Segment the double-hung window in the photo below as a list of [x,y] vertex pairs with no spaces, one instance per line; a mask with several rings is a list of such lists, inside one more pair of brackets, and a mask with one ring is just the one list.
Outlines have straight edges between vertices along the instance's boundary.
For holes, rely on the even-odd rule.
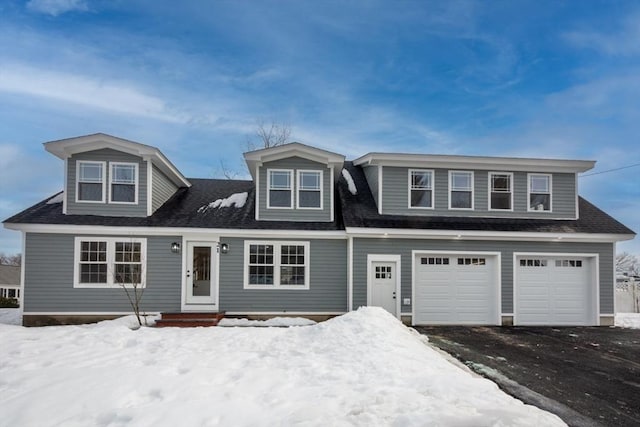
[[105,202],[105,162],[87,161],[77,161],[77,171],[76,202]]
[[472,210],[474,207],[473,202],[474,198],[473,194],[474,176],[472,171],[449,171],[449,209],[468,209]]
[[109,203],[137,203],[137,196],[138,191],[137,186],[138,164],[134,163],[120,163],[110,162],[110,192]]
[[433,171],[429,170],[409,170],[409,190],[410,194],[409,199],[409,208],[433,208]]
[[145,273],[146,239],[136,238],[87,237],[75,237],[74,288],[115,288],[124,286],[129,287],[145,287]]
[[293,208],[293,171],[289,170],[268,170],[268,208]]
[[528,211],[551,211],[552,202],[551,175],[547,174],[528,174],[528,186],[529,200]]
[[245,274],[244,289],[309,289],[309,242],[275,242],[245,241]]
[[490,197],[490,203],[489,210],[512,210],[512,197],[513,193],[512,189],[513,181],[513,174],[510,173],[494,172],[489,173]]
[[322,187],[323,175],[322,171],[298,170],[297,175],[298,190],[297,199],[297,207],[304,209],[322,209]]

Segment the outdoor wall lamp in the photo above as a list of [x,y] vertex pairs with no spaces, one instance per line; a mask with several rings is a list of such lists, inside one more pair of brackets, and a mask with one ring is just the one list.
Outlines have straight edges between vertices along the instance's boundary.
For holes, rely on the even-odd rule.
[[181,247],[180,243],[176,242],[173,242],[171,245],[171,252],[174,253],[180,253]]
[[223,254],[227,254],[229,250],[229,244],[227,243],[221,243],[220,246],[220,252]]

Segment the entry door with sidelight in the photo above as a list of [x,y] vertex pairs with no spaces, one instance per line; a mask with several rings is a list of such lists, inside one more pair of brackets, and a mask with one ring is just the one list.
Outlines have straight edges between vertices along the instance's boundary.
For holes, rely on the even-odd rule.
[[372,262],[371,265],[371,305],[382,307],[393,315],[397,315],[396,286],[397,282],[396,273],[396,262]]
[[188,242],[187,247],[186,286],[186,300],[187,304],[201,304],[214,305],[216,296],[215,252],[217,247],[217,242]]

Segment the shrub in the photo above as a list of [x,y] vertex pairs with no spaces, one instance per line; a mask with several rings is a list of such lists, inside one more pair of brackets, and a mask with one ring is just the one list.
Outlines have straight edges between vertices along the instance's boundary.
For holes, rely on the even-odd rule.
[[17,299],[11,298],[0,297],[0,308],[19,308],[19,305]]

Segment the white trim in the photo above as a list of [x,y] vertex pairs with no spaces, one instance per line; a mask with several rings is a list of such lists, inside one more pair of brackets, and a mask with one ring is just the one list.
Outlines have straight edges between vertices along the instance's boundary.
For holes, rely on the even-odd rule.
[[[267,209],[276,209],[283,210],[287,209],[289,210],[294,208],[294,195],[295,181],[294,183],[295,175],[293,169],[267,169],[266,203]],[[271,206],[270,200],[271,182],[271,172],[285,172],[289,174],[289,187],[288,191],[290,192],[290,206],[275,207]],[[274,191],[287,191],[284,189],[277,189]]]
[[[307,169],[296,169],[296,205],[295,203],[296,209],[303,210],[323,210],[324,202],[324,171],[316,169],[315,170]],[[319,173],[319,183],[320,203],[320,207],[300,207],[300,191],[319,191],[315,190],[302,189],[301,173]]]
[[146,191],[147,199],[147,216],[151,216],[153,213],[153,207],[152,203],[153,199],[153,166],[150,160],[146,160],[147,176],[147,193]]
[[330,165],[329,167],[330,173],[330,222],[332,222],[336,219],[334,218],[335,212],[334,199],[335,187],[334,189],[335,183],[335,169],[334,165]]
[[[310,241],[291,241],[269,240],[244,240],[244,247],[243,272],[243,289],[250,290],[310,290],[310,259],[311,255],[310,250]],[[249,284],[249,271],[250,245],[269,245],[273,246],[273,284],[269,285],[255,285]],[[280,276],[281,260],[281,248],[288,245],[295,246],[304,246],[304,257],[305,285],[282,285]]]
[[575,215],[574,219],[577,220],[579,219],[579,178],[577,174],[575,174]]
[[428,167],[436,169],[459,169],[492,170],[497,166],[506,170],[527,172],[534,169],[546,172],[584,172],[594,167],[596,161],[584,160],[569,160],[526,158],[494,157],[484,156],[438,155],[411,154],[405,153],[379,153],[375,152],[366,154],[353,161],[356,166],[365,165],[377,165],[407,167]]
[[378,164],[378,214],[382,215],[383,205],[383,166]]
[[[113,276],[115,263],[115,242],[136,243],[141,243],[141,283],[138,285],[142,288],[146,288],[147,252],[147,238],[138,238],[127,236],[117,237],[95,236],[76,236],[74,239],[74,253],[73,288],[80,288],[105,289],[118,289],[124,286],[128,288],[134,287],[130,283],[125,284],[115,283]],[[105,263],[107,267],[106,278],[107,284],[95,283],[79,283],[80,261],[80,244],[84,241],[93,241],[106,242],[106,259]]]
[[[487,196],[488,211],[501,212],[514,212],[514,176],[513,172],[507,172],[489,171],[487,176],[488,178],[488,198]],[[505,175],[509,176],[509,180],[510,186],[509,190],[510,196],[510,209],[496,209],[492,208],[491,196],[493,191],[492,184],[492,175]]]
[[[553,213],[553,178],[552,174],[544,173],[527,173],[527,212],[546,213]],[[548,185],[549,195],[549,210],[539,210],[531,208],[531,176],[543,176],[548,177],[549,181]],[[538,194],[547,194],[545,193],[535,193]]]
[[295,311],[259,311],[255,312],[249,311],[232,311],[234,312],[227,311],[226,314],[231,316],[256,315],[266,316],[273,315],[273,316],[280,315],[287,315],[294,316],[292,315],[303,316],[307,315],[310,316],[320,316],[327,315],[336,316],[345,314],[346,312],[342,311],[324,312],[317,312]]
[[[68,199],[69,195],[68,182],[68,160],[66,157],[64,160],[64,172],[63,179],[64,183],[63,192],[63,204],[62,206],[63,210],[63,214],[67,214]],[[77,192],[77,187],[76,189],[76,194]],[[24,257],[24,253],[23,251],[23,255]]]
[[425,250],[412,250],[411,253],[412,258],[411,265],[412,271],[411,286],[412,308],[411,317],[412,315],[412,325],[415,325],[415,313],[416,307],[415,300],[416,259],[418,255],[426,254],[425,255],[437,254],[457,256],[462,255],[470,255],[474,256],[495,257],[496,266],[495,269],[495,273],[497,281],[496,286],[496,312],[495,325],[501,325],[503,313],[502,312],[502,253],[499,251],[469,251]]
[[[594,299],[594,306],[590,308],[595,310],[594,314],[596,326],[600,326],[600,295],[600,274],[599,253],[582,253],[560,252],[513,252],[512,264],[513,278],[512,282],[513,290],[513,325],[517,327],[517,308],[516,304],[517,300],[517,273],[519,265],[517,262],[518,257],[564,257],[591,258],[595,260],[594,264],[590,266],[592,271],[591,277],[594,277],[594,288],[592,296]],[[614,289],[615,287],[615,279],[614,281]],[[615,305],[615,297],[614,302]]]
[[347,311],[353,311],[353,237],[349,236],[347,239],[347,254],[348,258],[347,271]]
[[[139,164],[132,162],[109,162],[109,191],[108,204],[131,205],[138,205],[139,180]],[[134,166],[134,202],[118,201],[113,201],[112,198],[113,190],[113,168],[120,166]],[[114,183],[118,185],[123,183]],[[130,184],[122,184],[125,185],[132,185]]]
[[[260,198],[260,179],[259,172],[260,166],[256,164],[255,180],[256,184],[255,189],[255,220],[259,220]],[[268,193],[267,196],[268,198]]]
[[[435,189],[434,191],[435,183],[435,171],[431,169],[412,169],[408,169],[407,180],[408,178],[408,190],[407,205],[408,209],[423,210],[435,210]],[[412,175],[414,172],[423,173],[429,173],[431,176],[430,183],[431,181],[431,188],[417,189],[416,190],[430,191],[431,193],[430,207],[414,206],[411,205],[412,197]]]
[[[99,203],[104,204],[106,200],[106,196],[107,168],[107,161],[75,160],[76,173],[75,192],[75,203],[82,203],[95,204]],[[84,200],[79,200],[80,169],[80,163],[93,164],[97,164],[101,165],[102,169],[102,177],[101,181],[102,187],[102,198],[100,201]]]
[[395,263],[396,290],[396,318],[400,319],[401,313],[401,301],[402,297],[401,292],[401,255],[381,254],[367,254],[367,306],[372,306],[372,295],[373,291],[372,280],[373,280],[372,273],[372,267],[374,262]]
[[[466,170],[448,170],[448,210],[465,211],[473,211],[475,206],[475,176],[474,171]],[[453,190],[452,181],[452,174],[459,173],[470,174],[471,178],[470,186],[471,196],[471,207],[467,208],[455,208],[451,206],[452,199],[451,195],[453,191],[470,191],[468,190]]]
[[[216,235],[209,238],[200,240],[194,239],[184,240],[181,244],[182,252],[182,275],[181,310],[186,311],[217,310],[219,299],[219,248],[220,240]],[[192,295],[189,299],[189,293],[188,288],[189,282],[186,273],[192,267],[189,263],[191,256],[193,246],[211,247],[211,252],[210,254],[211,258],[210,287],[213,291],[209,297],[197,297]]]

